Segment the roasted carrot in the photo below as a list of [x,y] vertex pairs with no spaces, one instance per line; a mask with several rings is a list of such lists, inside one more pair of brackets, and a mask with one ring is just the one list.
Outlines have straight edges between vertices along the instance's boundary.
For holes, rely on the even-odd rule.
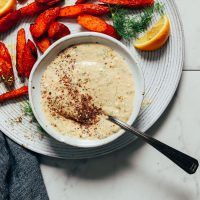
[[52,6],[56,5],[56,4],[61,2],[63,0],[52,0],[46,3],[43,3],[43,4],[36,1],[25,6],[20,9],[21,12],[23,17],[28,16],[33,16],[42,12],[48,9]]
[[103,33],[108,35],[119,40],[120,39],[122,38],[118,35],[118,34],[114,27],[111,25],[107,25],[107,28],[105,32]]
[[25,31],[23,28],[19,30],[17,34],[17,38],[16,51],[16,68],[18,72],[18,74],[20,77],[24,77],[25,71],[24,72],[23,61],[23,54],[26,43],[26,38]]
[[63,1],[64,0],[34,0],[37,2],[41,4],[45,4],[50,6],[53,5],[54,5]]
[[38,55],[37,54],[37,49],[34,43],[29,39],[28,38],[27,44],[29,47],[33,56],[37,59]]
[[74,5],[76,6],[66,6],[60,9],[59,17],[74,18],[81,14],[82,12],[82,7],[78,5]]
[[46,4],[52,1],[53,0],[34,0],[39,3]]
[[4,16],[5,17],[0,18],[0,33],[3,32],[5,32],[9,30],[14,26],[18,23],[17,22],[21,19],[21,12],[18,10],[11,12]]
[[[48,48],[51,44],[51,41],[46,34],[41,37],[39,38],[36,38],[32,35],[33,38],[36,45],[41,53],[44,53]],[[33,24],[30,25],[30,29],[31,35],[32,33]]]
[[84,4],[78,5],[82,7],[82,13],[87,14],[95,15],[99,15],[108,14],[110,11],[108,6],[99,4],[86,3]]
[[50,1],[46,4],[49,6],[53,6],[63,1],[64,0],[53,0],[51,1]]
[[108,6],[104,5],[88,3],[84,4],[80,4],[72,6],[66,6],[62,8],[61,8],[60,12],[59,17],[71,18],[75,18],[79,16],[77,15],[83,14],[100,15],[106,14],[109,13],[109,9]]
[[101,18],[90,15],[82,14],[84,15],[80,15],[77,20],[79,24],[88,30],[96,32],[104,33],[107,29],[107,25],[109,25],[102,19]]
[[0,101],[1,103],[6,101],[8,100],[15,99],[19,97],[21,97],[28,94],[28,88],[27,86],[23,86],[23,87],[10,91],[0,95]]
[[98,0],[101,2],[109,4],[119,5],[129,7],[140,7],[149,6],[153,5],[154,1],[155,0]]
[[102,19],[101,18],[90,15],[82,14],[84,15],[80,15],[77,20],[79,24],[88,30],[96,32],[98,32],[106,34],[117,39],[120,39],[120,37],[117,33],[113,26],[112,26],[108,24]]
[[52,8],[47,10],[39,15],[35,21],[36,22],[32,25],[31,32],[34,37],[37,38],[41,37],[48,29],[51,23],[58,17],[60,10],[60,8],[58,7],[54,8]]
[[54,39],[52,40],[57,40],[65,36],[70,34],[70,31],[68,27],[61,23],[57,22],[52,22],[48,30],[48,34],[49,38]]
[[19,76],[21,76],[23,78],[28,77],[33,66],[37,59],[37,49],[34,44],[31,40],[28,40],[26,44],[26,38],[24,29],[20,29],[17,35],[17,45],[16,49],[17,55],[17,62],[16,60],[17,65],[17,69]]
[[53,6],[58,3],[62,1],[63,0],[52,0],[48,2],[49,3],[44,4],[36,2],[31,3],[26,6],[25,6],[21,8],[20,9],[21,12],[23,17],[28,16],[33,16],[42,12],[48,9],[52,6]]
[[7,48],[4,43],[0,42],[0,79],[8,86],[13,86],[14,82],[14,76],[12,64],[11,57]]
[[49,38],[46,36],[41,37],[43,38],[35,39],[34,41],[36,45],[40,51],[42,53],[43,53],[51,46],[51,42]]
[[13,86],[14,82],[14,78],[13,71],[11,68],[12,67],[9,62],[5,60],[1,57],[0,58],[0,80],[4,82],[6,86],[10,87]]
[[25,71],[25,77],[29,78],[29,76],[34,65],[37,59],[37,55],[34,49],[36,48],[34,47],[33,49],[33,43],[29,40],[25,46],[23,56],[24,57],[23,62],[24,67]]
[[49,6],[44,4],[36,3],[38,2],[35,2],[31,3],[21,8],[20,9],[21,13],[23,17],[28,16],[33,16],[40,13],[49,8]]
[[0,42],[0,57],[7,61],[11,63],[11,57],[7,48],[3,42]]
[[77,4],[82,4],[87,2],[87,0],[78,0],[74,3]]

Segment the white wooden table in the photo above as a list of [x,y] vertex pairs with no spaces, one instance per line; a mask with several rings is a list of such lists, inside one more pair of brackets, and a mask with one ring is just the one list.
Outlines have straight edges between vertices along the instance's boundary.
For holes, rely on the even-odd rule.
[[[41,156],[41,167],[50,200],[108,200],[196,200],[200,200],[200,169],[192,176],[185,173],[163,156],[148,145],[138,140],[126,148],[114,153],[101,158],[89,160],[72,161],[49,158]],[[193,156],[200,160],[200,44],[199,40],[200,34],[200,0],[176,0],[181,14],[185,33],[186,49],[186,59],[182,79],[178,90],[172,102],[162,117],[149,132],[156,138]]]

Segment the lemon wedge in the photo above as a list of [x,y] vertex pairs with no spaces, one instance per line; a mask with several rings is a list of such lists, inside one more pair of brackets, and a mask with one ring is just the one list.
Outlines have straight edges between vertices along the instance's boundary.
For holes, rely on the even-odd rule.
[[155,23],[151,29],[146,32],[143,36],[139,38],[135,41],[134,46],[138,49],[146,51],[151,51],[156,50],[162,47],[166,42],[170,34],[170,21],[167,15],[164,15]]
[[16,0],[0,0],[0,17],[1,17],[11,11],[15,9],[16,7]]

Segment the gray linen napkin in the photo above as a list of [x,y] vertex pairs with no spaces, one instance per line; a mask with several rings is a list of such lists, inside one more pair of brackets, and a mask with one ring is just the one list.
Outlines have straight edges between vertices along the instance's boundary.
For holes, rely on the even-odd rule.
[[35,155],[30,152],[22,147],[18,145],[9,139],[0,132],[0,200],[48,200],[48,196],[47,193],[40,170],[38,161]]

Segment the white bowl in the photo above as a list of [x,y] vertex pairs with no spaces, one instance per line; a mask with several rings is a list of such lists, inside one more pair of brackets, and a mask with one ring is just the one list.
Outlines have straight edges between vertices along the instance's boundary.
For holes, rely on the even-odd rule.
[[141,70],[136,63],[134,59],[127,48],[120,42],[113,38],[103,34],[91,32],[83,32],[81,33],[73,34],[65,37],[59,40],[49,47],[49,48],[38,60],[34,66],[29,79],[29,98],[32,109],[35,116],[38,122],[47,133],[57,140],[64,143],[75,146],[80,147],[95,147],[103,145],[113,141],[124,133],[126,131],[122,130],[104,139],[91,139],[93,140],[79,138],[68,135],[63,135],[55,130],[50,124],[46,118],[43,112],[41,102],[41,97],[40,82],[43,74],[50,62],[55,59],[58,53],[72,45],[83,43],[98,43],[103,44],[110,47],[120,54],[126,61],[129,65],[131,69],[133,74],[133,78],[135,86],[135,98],[133,103],[134,109],[130,118],[127,124],[133,124],[137,117],[139,113],[144,94],[144,80],[143,75]]

